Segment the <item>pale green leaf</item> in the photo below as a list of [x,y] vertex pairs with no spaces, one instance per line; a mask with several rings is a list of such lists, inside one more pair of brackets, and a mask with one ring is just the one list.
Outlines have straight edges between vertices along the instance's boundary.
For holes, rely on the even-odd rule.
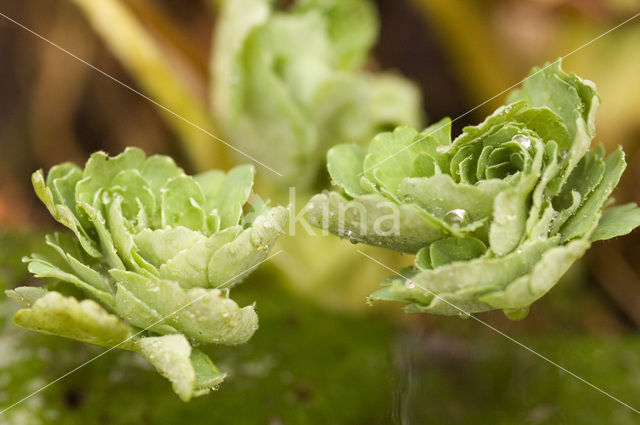
[[362,171],[362,164],[365,156],[365,152],[360,146],[344,144],[335,146],[328,151],[327,156],[327,168],[333,181],[343,189],[346,193],[352,197],[356,197],[367,193],[362,188],[360,184],[360,174]]
[[74,297],[66,297],[55,291],[50,291],[38,299],[28,308],[18,310],[13,319],[15,324],[24,328],[61,336],[109,348],[122,343],[122,348],[127,348],[132,335],[132,329],[117,317],[109,313],[93,301],[88,299],[79,302]]
[[600,219],[596,228],[589,238],[591,242],[609,239],[628,234],[640,225],[640,210],[634,202],[610,208],[604,211]]

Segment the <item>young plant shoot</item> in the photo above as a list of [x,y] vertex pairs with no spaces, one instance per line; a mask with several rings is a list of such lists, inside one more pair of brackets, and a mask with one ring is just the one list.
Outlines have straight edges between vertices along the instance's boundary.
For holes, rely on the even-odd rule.
[[626,234],[640,224],[640,210],[633,204],[607,208],[607,200],[625,168],[624,153],[620,148],[605,158],[603,147],[589,148],[595,134],[595,117],[600,100],[593,83],[564,72],[558,62],[533,70],[520,89],[511,94],[506,105],[499,108],[481,124],[464,128],[462,134],[451,141],[451,120],[444,119],[420,133],[406,126],[375,136],[366,151],[357,145],[345,144],[333,147],[328,153],[328,171],[340,190],[315,195],[308,205],[308,218],[313,224],[354,242],[362,242],[416,255],[415,266],[389,278],[369,299],[407,302],[406,311],[458,315],[501,309],[512,319],[525,318],[531,304],[550,290],[573,263],[584,254],[592,242]]
[[93,153],[83,170],[70,162],[53,167],[45,178],[41,169],[34,173],[32,179],[35,192],[56,220],[72,231],[68,233],[53,233],[46,237],[47,249],[24,259],[31,273],[50,282],[47,287],[20,287],[6,293],[24,307],[14,315],[14,322],[21,327],[99,345],[138,352],[171,382],[176,393],[185,401],[207,392],[222,381],[225,376],[204,353],[194,347],[199,344],[235,345],[246,342],[258,327],[258,318],[253,306],[239,307],[229,296],[230,289],[265,259],[288,219],[288,210],[283,207],[267,208],[263,202],[253,210],[242,212],[252,189],[254,173],[253,166],[239,166],[226,173],[216,170],[189,177],[169,157],[157,155],[147,158],[141,149],[127,148],[122,154],[110,158],[102,152]]
[[258,158],[284,175],[284,182],[294,184],[300,189],[307,188],[315,181],[328,148],[339,143],[358,143],[367,141],[382,129],[399,125],[420,126],[421,119],[419,91],[411,82],[393,74],[367,72],[365,65],[377,36],[378,19],[373,4],[366,0],[296,0],[283,11],[274,0],[234,0],[224,2],[216,30],[212,64],[212,94],[214,115],[229,139],[242,150]]

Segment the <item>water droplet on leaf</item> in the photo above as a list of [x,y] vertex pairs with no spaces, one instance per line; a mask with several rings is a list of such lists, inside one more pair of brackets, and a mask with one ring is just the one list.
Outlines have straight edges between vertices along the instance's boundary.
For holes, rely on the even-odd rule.
[[447,223],[451,224],[462,225],[468,224],[470,220],[467,211],[463,209],[453,209],[446,213],[444,219]]
[[348,237],[349,242],[353,244],[357,244],[358,242],[358,241],[354,236],[353,231],[349,230],[344,231],[344,235],[347,239]]
[[523,148],[528,149],[531,147],[531,142],[529,137],[525,135],[520,134],[516,134],[512,139],[512,141],[514,141],[522,146]]
[[412,289],[416,287],[416,286],[415,282],[411,281],[412,280],[407,280],[405,283],[405,287],[409,289]]
[[464,311],[460,311],[458,314],[459,318],[464,319],[469,319],[470,317],[470,313]]

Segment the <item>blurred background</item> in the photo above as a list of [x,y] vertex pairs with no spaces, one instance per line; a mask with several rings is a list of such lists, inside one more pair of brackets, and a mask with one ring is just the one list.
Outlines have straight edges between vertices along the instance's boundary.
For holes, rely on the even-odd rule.
[[[111,352],[0,416],[0,424],[161,424],[168,423],[299,424],[547,424],[638,424],[640,416],[473,320],[405,315],[396,304],[366,306],[365,299],[389,273],[356,253],[353,245],[334,237],[302,237],[282,240],[285,253],[252,275],[236,292],[239,303],[256,301],[262,326],[248,345],[212,350],[230,376],[217,392],[183,405],[162,378],[132,354]],[[115,155],[128,146],[139,146],[149,153],[170,154],[189,174],[213,167],[227,169],[242,161],[228,147],[7,19],[11,18],[125,84],[228,141],[208,108],[213,34],[219,14],[218,1],[136,0],[34,0],[1,2],[0,17],[0,290],[30,281],[20,258],[38,247],[44,233],[56,226],[31,190],[30,173],[68,160],[82,165],[92,151],[103,150]],[[478,123],[504,101],[508,88],[525,77],[530,68],[569,53],[640,12],[639,0],[376,0],[380,34],[365,68],[370,72],[392,71],[413,81],[419,87],[427,124],[450,115],[456,135],[463,126]],[[550,293],[532,306],[531,314],[522,322],[511,322],[496,311],[480,318],[634,407],[640,409],[640,232],[596,245]],[[622,144],[629,165],[615,194],[616,202],[640,202],[640,16],[565,58],[563,68],[595,82],[603,101],[598,116],[596,141],[610,151]],[[15,307],[3,297],[0,303],[0,408],[6,407],[102,351],[97,348],[23,331],[9,322]],[[270,171],[257,167],[257,192],[278,202],[288,202],[284,189],[262,179]],[[393,267],[411,264],[411,258],[368,247],[366,252]],[[313,191],[329,186],[322,175],[308,192],[298,193],[297,206],[300,210]],[[122,13],[113,21],[100,6],[114,3]]]

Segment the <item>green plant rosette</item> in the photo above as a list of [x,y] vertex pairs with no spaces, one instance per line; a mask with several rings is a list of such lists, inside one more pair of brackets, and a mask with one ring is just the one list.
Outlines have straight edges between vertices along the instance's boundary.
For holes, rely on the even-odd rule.
[[525,318],[531,304],[550,290],[573,263],[584,254],[592,242],[625,234],[640,224],[640,210],[633,203],[605,209],[608,197],[617,184],[625,166],[624,153],[620,148],[605,158],[603,146],[589,149],[595,134],[595,116],[600,100],[593,83],[563,72],[558,61],[532,71],[521,88],[510,95],[508,102],[478,125],[464,128],[462,134],[451,141],[451,120],[445,119],[420,132],[406,126],[377,135],[366,150],[350,143],[336,146],[328,152],[328,171],[340,190],[317,194],[308,204],[307,217],[311,223],[350,240],[416,254],[415,265],[384,281],[383,288],[369,296],[369,301],[390,300],[407,303],[405,311],[457,315],[501,309],[512,319]]
[[283,207],[268,208],[263,202],[245,206],[251,193],[254,171],[252,166],[239,166],[226,173],[216,170],[189,177],[167,156],[156,155],[147,158],[141,149],[129,148],[113,158],[100,151],[92,155],[83,170],[70,162],[53,167],[45,178],[41,169],[31,176],[35,192],[54,218],[69,229],[71,233],[54,233],[46,236],[47,249],[25,258],[30,272],[49,281],[47,287],[19,287],[6,293],[24,307],[15,314],[14,322],[21,327],[103,346],[140,352],[164,376],[170,380],[176,393],[184,400],[207,392],[221,382],[225,376],[204,353],[195,348],[198,344],[236,345],[246,342],[259,326],[254,306],[239,307],[229,296],[230,288],[264,261],[288,219],[288,210]]
[[378,23],[374,5],[369,0],[296,0],[283,11],[273,0],[232,0],[224,2],[216,29],[212,63],[212,105],[220,126],[233,143],[283,175],[287,183],[295,182],[298,188],[308,187],[317,176],[327,149],[338,143],[357,141],[365,142],[383,128],[402,124],[421,125],[420,93],[411,82],[393,74],[367,72],[364,65],[376,39]]

